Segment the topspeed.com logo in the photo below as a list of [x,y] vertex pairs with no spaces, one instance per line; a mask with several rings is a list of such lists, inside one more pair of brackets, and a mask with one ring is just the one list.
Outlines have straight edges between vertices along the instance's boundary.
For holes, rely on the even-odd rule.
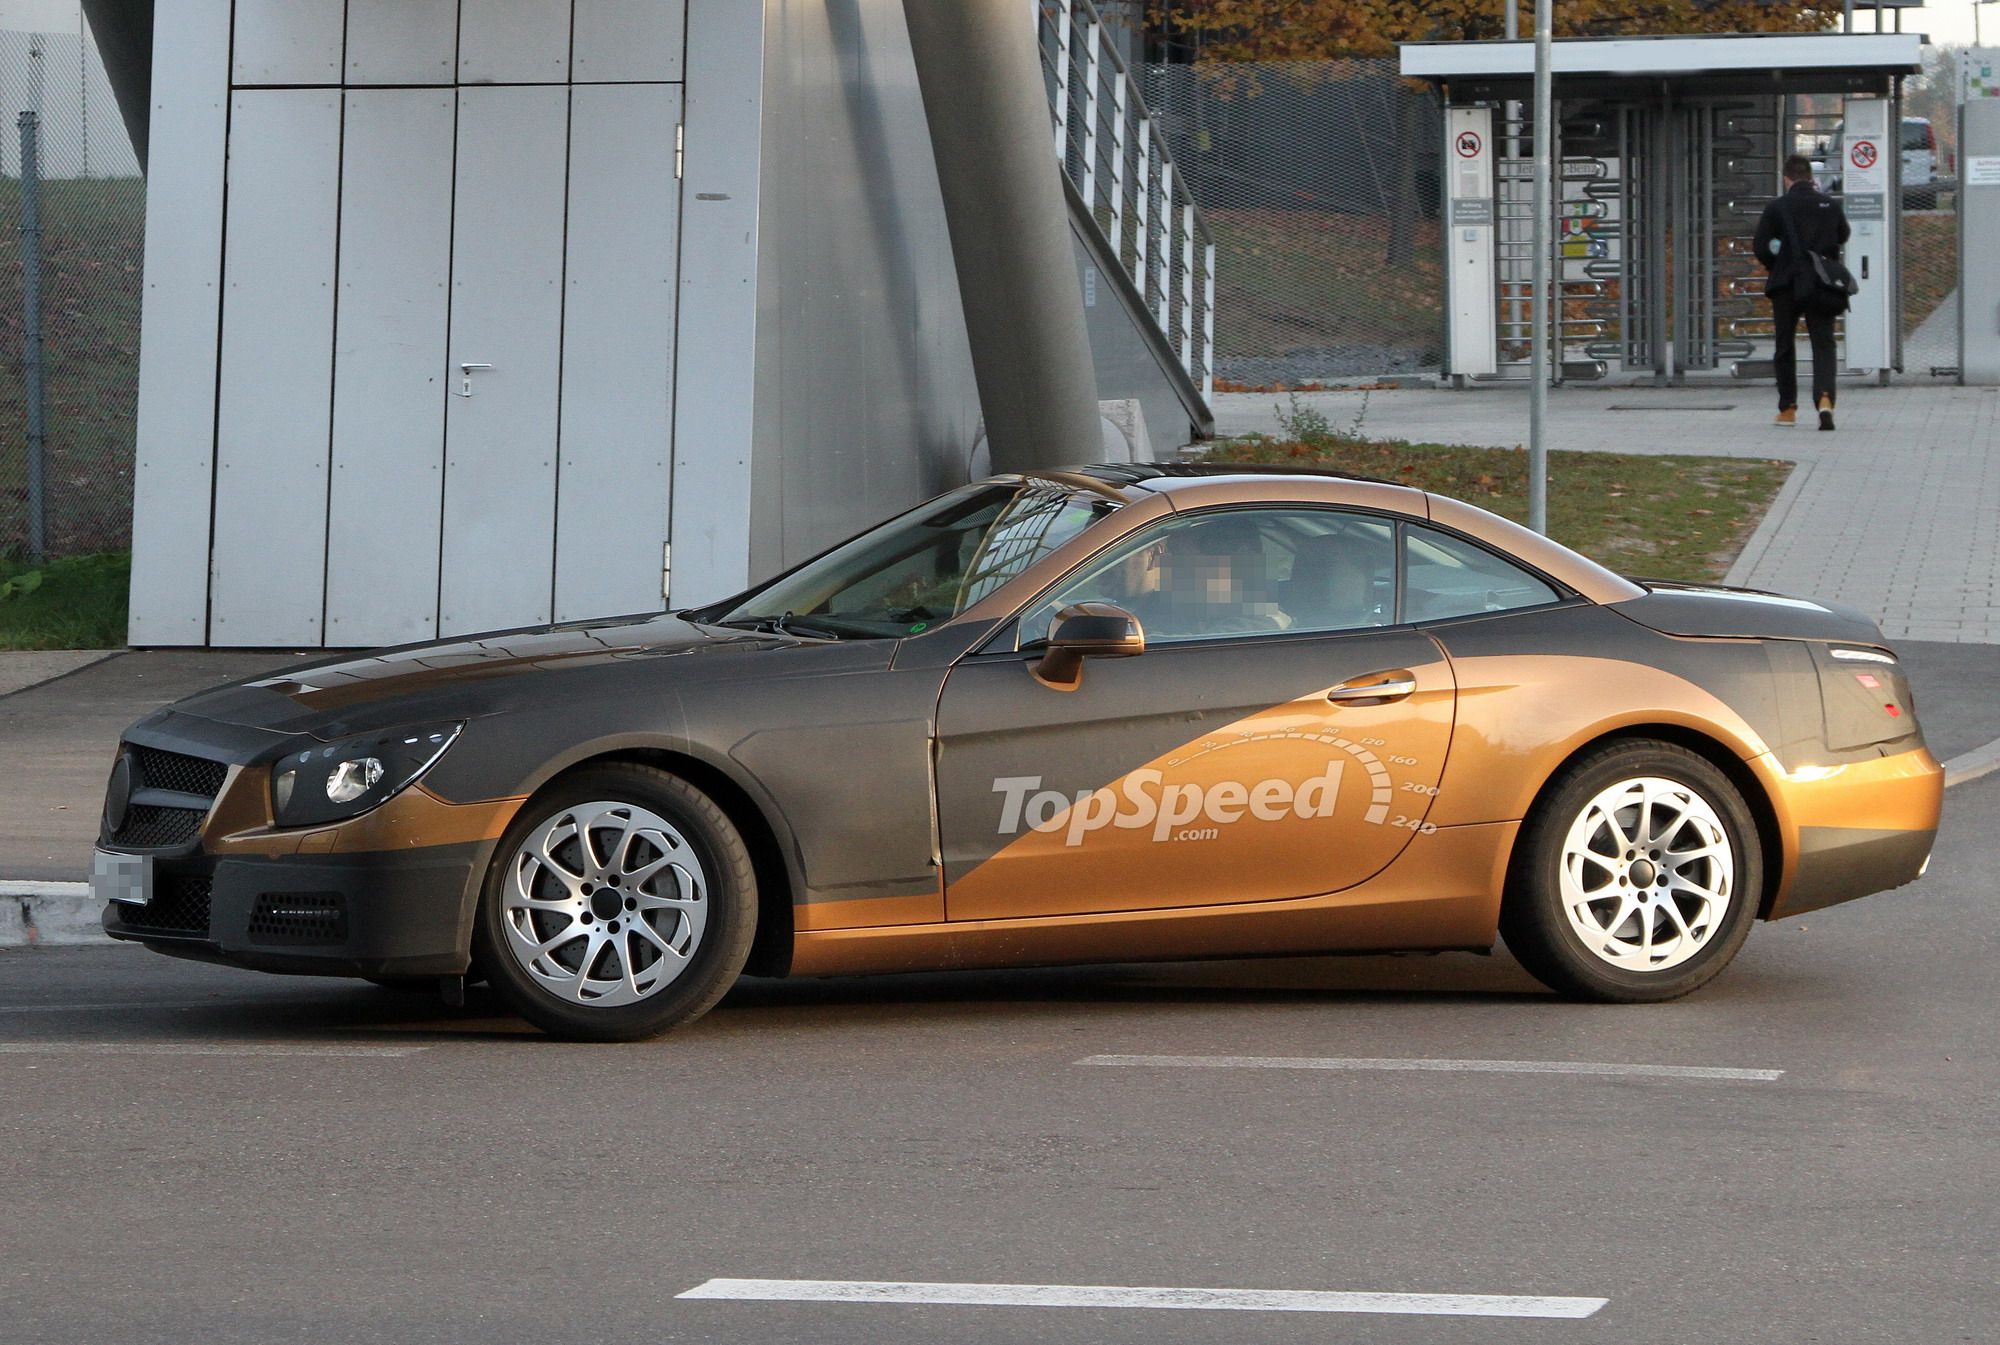
[[997,777],[993,790],[1004,797],[999,829],[1002,835],[1018,834],[1024,822],[1031,831],[1043,833],[1065,832],[1065,845],[1079,846],[1087,834],[1109,828],[1136,830],[1151,828],[1153,841],[1165,841],[1201,818],[1220,826],[1250,819],[1275,823],[1291,816],[1301,819],[1331,817],[1335,811],[1344,761],[1330,760],[1323,773],[1300,783],[1272,778],[1248,785],[1239,781],[1166,784],[1163,772],[1149,768],[1131,772],[1114,788],[1078,791],[1074,796],[1041,788],[1042,776]]

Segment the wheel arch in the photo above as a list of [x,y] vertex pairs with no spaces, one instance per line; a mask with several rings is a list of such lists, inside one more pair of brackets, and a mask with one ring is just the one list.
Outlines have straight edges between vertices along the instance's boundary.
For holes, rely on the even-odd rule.
[[[1526,815],[1531,819],[1581,758],[1620,742],[1663,742],[1688,750],[1717,768],[1739,791],[1754,820],[1762,853],[1762,882],[1758,900],[1758,918],[1768,920],[1784,879],[1785,853],[1776,809],[1763,782],[1744,760],[1719,738],[1681,724],[1660,722],[1623,725],[1593,736],[1577,745],[1540,783]],[[1524,827],[1516,833],[1508,858],[1509,873],[1522,854],[1521,846],[1528,830]]]

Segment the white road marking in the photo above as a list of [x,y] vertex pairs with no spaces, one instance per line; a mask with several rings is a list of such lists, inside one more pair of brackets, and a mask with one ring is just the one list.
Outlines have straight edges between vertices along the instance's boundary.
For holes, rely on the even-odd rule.
[[1194,1288],[716,1278],[676,1296],[681,1299],[1070,1308],[1124,1308],[1584,1319],[1608,1303],[1606,1298],[1452,1294],[1374,1293]]
[[1344,1071],[1466,1072],[1608,1076],[1770,1082],[1782,1077],[1784,1070],[1586,1062],[1495,1060],[1143,1055],[1099,1055],[1082,1059],[1078,1064],[1175,1068],[1237,1068]]
[[290,1057],[401,1058],[429,1050],[429,1046],[402,1046],[227,1043],[132,1042],[49,1042],[0,1042],[0,1056],[141,1055],[220,1057]]

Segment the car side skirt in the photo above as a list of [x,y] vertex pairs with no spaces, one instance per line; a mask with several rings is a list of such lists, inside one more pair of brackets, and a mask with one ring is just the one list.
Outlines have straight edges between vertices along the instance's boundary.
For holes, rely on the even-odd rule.
[[1495,942],[1505,869],[1520,824],[1509,822],[1445,828],[1415,838],[1396,865],[1369,881],[1333,894],[1287,901],[1048,917],[801,931],[795,937],[792,976],[823,976],[1013,966],[1402,950],[1487,949]]

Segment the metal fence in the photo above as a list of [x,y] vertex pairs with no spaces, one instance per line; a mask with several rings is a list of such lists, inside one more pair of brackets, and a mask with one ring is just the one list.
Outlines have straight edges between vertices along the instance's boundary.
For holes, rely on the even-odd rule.
[[1216,240],[1216,374],[1223,386],[1303,385],[1326,379],[1435,370],[1441,363],[1444,292],[1438,210],[1442,119],[1437,99],[1400,79],[1394,58],[1341,61],[1147,66],[1143,78],[1145,97]]
[[87,33],[35,34],[0,32],[0,560],[18,560],[124,549],[129,546],[143,245],[144,184],[97,52]]
[[1087,0],[1041,0],[1038,35],[1055,121],[1055,149],[1071,185],[1185,372],[1205,398],[1213,394],[1216,243],[1169,147],[1096,7]]

